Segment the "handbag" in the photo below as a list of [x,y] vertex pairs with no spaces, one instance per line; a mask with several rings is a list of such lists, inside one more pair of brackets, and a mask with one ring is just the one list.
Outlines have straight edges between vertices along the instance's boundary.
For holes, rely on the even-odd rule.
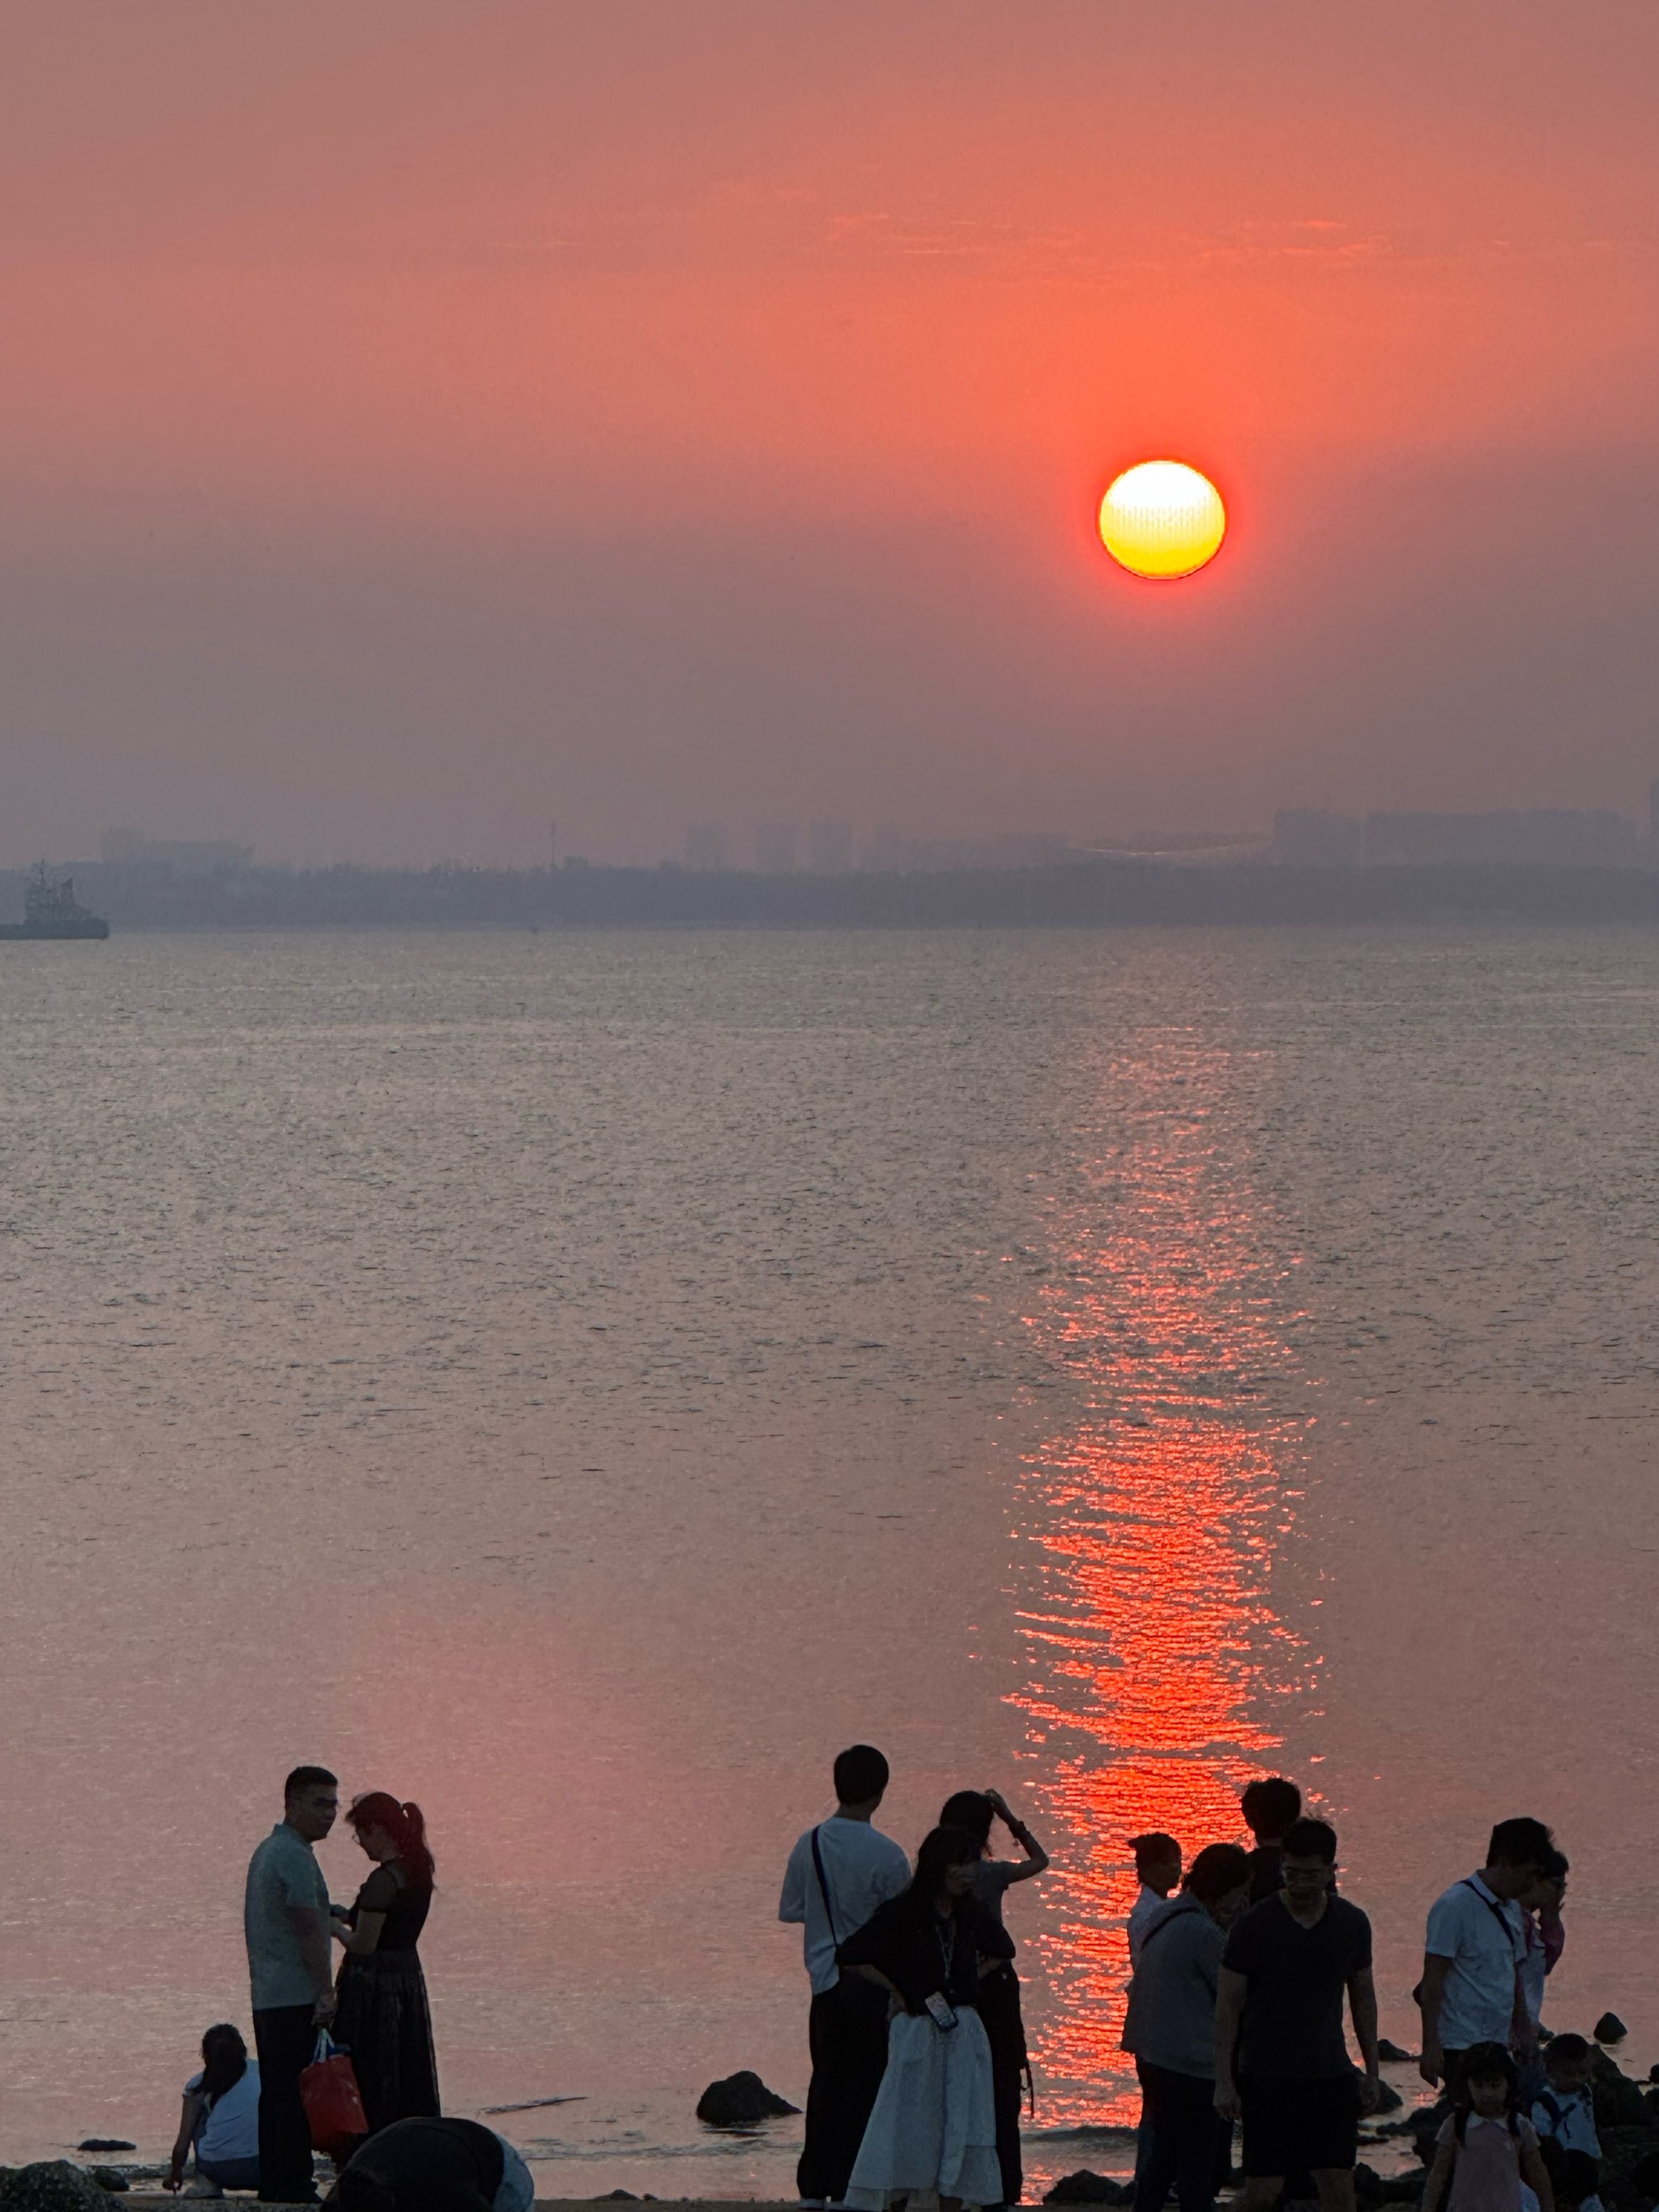
[[313,2063],[299,2076],[301,2094],[314,2148],[343,2164],[369,2130],[360,2090],[348,2049],[334,2045],[325,2027],[319,2032]]

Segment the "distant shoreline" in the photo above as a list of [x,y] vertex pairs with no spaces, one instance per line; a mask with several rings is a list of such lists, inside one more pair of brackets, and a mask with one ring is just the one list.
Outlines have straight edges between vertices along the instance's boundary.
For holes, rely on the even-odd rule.
[[[567,863],[558,868],[380,870],[349,866],[308,870],[244,867],[204,876],[165,867],[77,863],[74,871],[82,897],[121,931],[444,927],[549,931],[611,929],[896,930],[954,928],[1282,927],[1462,923],[1644,926],[1659,924],[1659,871],[1507,864],[1307,867],[1270,865],[1192,866],[1114,860],[934,872],[763,875],[677,866],[615,867]],[[22,904],[22,872],[0,871],[0,917]]]

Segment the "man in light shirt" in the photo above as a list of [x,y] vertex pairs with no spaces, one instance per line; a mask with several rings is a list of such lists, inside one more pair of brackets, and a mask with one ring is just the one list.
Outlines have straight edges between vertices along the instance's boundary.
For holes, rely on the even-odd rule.
[[1554,1849],[1549,1828],[1533,1818],[1516,1818],[1499,1822],[1492,1832],[1486,1864],[1478,1873],[1451,1886],[1437,1899],[1429,1914],[1423,1978],[1418,1993],[1424,2021],[1420,2072],[1426,2081],[1455,2095],[1464,2055],[1475,2044],[1496,2043],[1524,2054],[1534,2046],[1534,2032],[1528,2015],[1519,1972],[1526,1950],[1525,1927],[1516,1900],[1535,1886]]
[[1170,1894],[1180,1887],[1182,1869],[1181,1847],[1173,1837],[1163,1832],[1152,1832],[1130,1838],[1140,1888],[1127,1918],[1127,1935],[1132,1970],[1139,1965],[1140,1951],[1148,1933],[1169,1908]]
[[902,1848],[872,1825],[889,1780],[888,1763],[878,1749],[860,1744],[840,1753],[834,1765],[836,1813],[799,1838],[790,1855],[779,1908],[781,1921],[803,1925],[805,1960],[811,1987],[809,2037],[812,2066],[797,2185],[803,2205],[822,2205],[842,2200],[886,2064],[886,1992],[855,1973],[842,1978],[835,1953],[882,1905],[909,1887],[910,1866]]
[[256,1849],[248,1869],[245,1923],[260,2081],[258,2129],[261,2197],[267,2203],[315,2203],[311,2135],[301,2094],[300,2075],[313,2057],[317,2029],[332,2018],[334,2008],[330,1903],[325,1882],[312,1847],[328,1834],[337,1814],[337,1779],[325,1768],[307,1765],[293,1770],[284,1785],[284,1818]]

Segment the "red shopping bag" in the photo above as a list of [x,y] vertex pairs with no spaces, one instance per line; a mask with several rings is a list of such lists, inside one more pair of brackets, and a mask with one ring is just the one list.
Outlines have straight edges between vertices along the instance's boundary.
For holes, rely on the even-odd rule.
[[334,2046],[325,2028],[319,2033],[313,2063],[302,2071],[299,2084],[314,2148],[343,2164],[368,2130],[363,2103],[348,2051]]

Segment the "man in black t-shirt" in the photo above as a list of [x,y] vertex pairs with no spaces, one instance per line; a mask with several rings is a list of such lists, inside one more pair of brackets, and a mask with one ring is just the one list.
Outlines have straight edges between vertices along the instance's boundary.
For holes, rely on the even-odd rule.
[[[1231,1929],[1220,1967],[1216,2015],[1216,2103],[1224,2118],[1243,2114],[1247,2212],[1267,2212],[1291,2172],[1311,2169],[1322,2212],[1352,2212],[1358,2118],[1376,2106],[1378,2086],[1377,2022],[1369,1918],[1355,1906],[1330,1893],[1337,1838],[1328,1823],[1301,1818],[1283,1838],[1280,1893],[1250,1908]],[[1353,2069],[1342,2033],[1345,1994],[1364,2061],[1363,2078]]]

